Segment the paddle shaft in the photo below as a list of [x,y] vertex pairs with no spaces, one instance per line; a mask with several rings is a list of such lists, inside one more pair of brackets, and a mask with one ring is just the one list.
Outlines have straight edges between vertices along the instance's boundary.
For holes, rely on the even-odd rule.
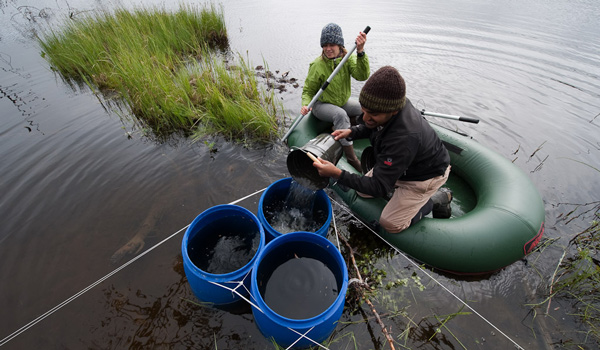
[[[324,91],[329,85],[332,80],[342,67],[356,48],[357,44],[355,43],[351,50],[346,54],[338,65],[319,90],[312,99],[307,107],[309,111]],[[294,122],[290,127],[287,133],[282,137],[281,141],[285,142],[293,130],[302,119],[305,116],[301,114]],[[363,32],[366,34],[370,31],[371,28],[368,25]]]
[[421,114],[423,115],[435,117],[439,117],[443,118],[456,120],[464,122],[475,123],[475,124],[479,123],[479,119],[467,117],[463,117],[459,116],[444,114],[431,112],[427,112],[424,110],[420,110]]

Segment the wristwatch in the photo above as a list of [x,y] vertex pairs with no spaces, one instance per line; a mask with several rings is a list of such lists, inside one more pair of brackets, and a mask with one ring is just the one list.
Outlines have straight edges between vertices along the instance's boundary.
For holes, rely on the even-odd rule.
[[357,53],[357,57],[359,57],[359,58],[364,56],[365,55],[365,51],[359,53]]

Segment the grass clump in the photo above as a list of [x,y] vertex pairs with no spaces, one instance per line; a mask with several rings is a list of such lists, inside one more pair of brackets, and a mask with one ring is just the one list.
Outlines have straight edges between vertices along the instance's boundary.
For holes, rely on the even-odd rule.
[[[541,303],[531,304],[534,317],[537,313],[536,309],[546,305],[545,315],[551,315],[551,305],[553,300],[566,300],[569,304],[569,309],[566,314],[578,319],[582,328],[574,334],[569,334],[569,339],[560,343],[567,347],[579,348],[592,344],[597,347],[600,342],[600,259],[598,255],[600,248],[600,202],[594,202],[581,205],[576,205],[576,209],[558,217],[567,223],[577,218],[585,217],[590,214],[593,216],[589,226],[584,230],[574,235],[570,240],[554,270],[545,299]],[[577,214],[577,210],[583,208],[583,212]],[[561,307],[556,307],[555,311]]]
[[575,310],[573,315],[579,318],[587,327],[586,338],[600,344],[600,262],[598,255],[600,248],[600,204],[596,203],[594,212],[595,218],[587,229],[579,233],[572,238],[570,243],[575,249],[575,254],[562,262],[560,273],[551,287],[552,295],[561,296],[572,300]]
[[219,132],[234,140],[248,138],[258,141],[273,137],[276,132],[276,106],[271,102],[273,98],[258,89],[253,72],[243,63],[242,68],[234,71],[226,68],[222,58],[213,53],[219,52],[223,53],[228,46],[227,33],[222,13],[213,6],[202,8],[183,4],[178,11],[170,12],[160,9],[145,9],[104,11],[82,17],[68,19],[65,27],[59,30],[49,30],[38,38],[44,55],[54,69],[68,82],[88,86],[93,90],[99,89],[106,96],[116,96],[143,127],[149,127],[159,137],[183,130],[186,134],[204,132]]
[[277,113],[279,106],[273,96],[273,92],[269,95],[259,88],[254,71],[243,58],[239,58],[240,66],[228,66],[216,57],[206,54],[201,61],[191,66],[179,76],[179,82],[194,105],[200,106],[197,111],[202,124],[194,133],[194,139],[199,138],[206,134],[220,133],[230,139],[244,139],[249,135],[262,140],[269,139],[277,135],[277,119],[274,117]]

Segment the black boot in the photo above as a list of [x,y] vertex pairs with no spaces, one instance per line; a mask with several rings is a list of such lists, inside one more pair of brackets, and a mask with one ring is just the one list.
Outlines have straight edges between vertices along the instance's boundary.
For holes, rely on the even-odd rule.
[[450,218],[451,214],[451,208],[450,204],[453,198],[452,192],[449,188],[443,187],[438,189],[436,193],[431,197],[433,204],[432,214],[434,218]]
[[433,202],[430,198],[420,210],[419,211],[411,221],[410,226],[412,226],[418,222],[425,216],[431,212],[433,207]]

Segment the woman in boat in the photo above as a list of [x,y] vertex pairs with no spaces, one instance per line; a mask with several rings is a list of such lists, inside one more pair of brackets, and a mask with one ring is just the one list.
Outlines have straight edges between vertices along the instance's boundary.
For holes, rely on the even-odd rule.
[[374,151],[375,165],[368,173],[362,176],[348,172],[338,168],[330,162],[322,160],[313,164],[318,170],[320,175],[337,179],[338,183],[354,189],[362,196],[390,198],[381,214],[379,222],[382,228],[391,233],[398,233],[415,223],[433,210],[433,216],[437,218],[450,218],[450,202],[453,196],[449,189],[440,187],[447,181],[450,170],[450,158],[447,150],[433,129],[406,97],[406,89],[404,80],[396,69],[388,65],[375,72],[365,84],[360,93],[359,100],[363,114],[358,125],[345,129],[335,130],[332,134],[336,140],[345,138],[351,139],[369,138]]
[[[360,104],[356,101],[350,99],[351,91],[351,78],[361,81],[366,80],[370,75],[369,61],[364,49],[366,41],[366,33],[360,32],[356,39],[356,55],[352,55],[323,92],[312,108],[312,112],[318,119],[333,123],[334,130],[350,128],[351,124],[350,119],[359,116],[361,112]],[[309,112],[308,105],[347,53],[344,44],[344,40],[340,26],[334,23],[330,23],[323,27],[320,40],[323,53],[310,64],[308,74],[303,88],[301,114],[305,115]],[[344,153],[349,163],[362,174],[361,164],[354,151],[351,141],[341,138],[340,139]]]

